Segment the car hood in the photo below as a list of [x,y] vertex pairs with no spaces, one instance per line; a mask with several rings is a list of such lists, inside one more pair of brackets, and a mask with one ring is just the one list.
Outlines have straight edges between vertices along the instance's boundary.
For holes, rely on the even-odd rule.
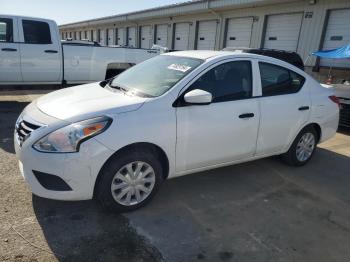
[[38,109],[44,113],[53,117],[63,120],[75,120],[75,118],[86,118],[90,116],[95,116],[103,114],[113,114],[136,110],[141,107],[147,98],[144,98],[129,94],[119,90],[111,90],[100,86],[98,82],[97,83],[89,84],[72,87],[53,92],[39,98],[36,102]]

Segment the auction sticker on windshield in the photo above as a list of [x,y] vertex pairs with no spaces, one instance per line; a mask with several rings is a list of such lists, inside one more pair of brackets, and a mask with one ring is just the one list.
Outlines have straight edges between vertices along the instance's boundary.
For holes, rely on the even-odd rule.
[[178,71],[185,72],[191,69],[191,67],[189,66],[178,64],[172,64],[168,66],[168,69],[176,70]]

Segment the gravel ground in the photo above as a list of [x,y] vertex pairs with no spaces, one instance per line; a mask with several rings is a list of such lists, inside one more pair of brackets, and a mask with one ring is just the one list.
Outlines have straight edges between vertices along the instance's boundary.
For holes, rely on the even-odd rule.
[[283,165],[276,157],[190,175],[166,181],[158,194],[148,206],[135,212],[122,215],[105,213],[95,201],[65,202],[42,199],[31,194],[19,173],[13,147],[12,133],[15,121],[22,109],[31,101],[47,91],[34,90],[30,91],[16,91],[0,92],[0,261],[240,261],[343,261],[350,262],[350,171],[350,131],[342,130],[331,140],[319,146],[317,154],[307,166],[300,168],[294,168]]

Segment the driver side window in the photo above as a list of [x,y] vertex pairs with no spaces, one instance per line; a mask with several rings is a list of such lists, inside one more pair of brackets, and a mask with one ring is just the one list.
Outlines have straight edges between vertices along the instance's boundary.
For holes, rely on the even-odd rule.
[[214,68],[207,72],[203,75],[194,83],[192,85],[188,91],[196,89],[200,89],[211,93],[213,97],[212,103],[221,102],[244,99],[252,97],[252,70],[250,61],[235,61],[222,64]]

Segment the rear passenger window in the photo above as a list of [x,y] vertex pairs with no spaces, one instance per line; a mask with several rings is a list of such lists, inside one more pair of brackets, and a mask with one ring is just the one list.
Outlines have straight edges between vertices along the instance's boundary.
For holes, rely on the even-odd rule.
[[23,26],[24,38],[25,43],[34,44],[51,44],[51,38],[50,29],[48,23],[39,21],[27,20],[23,20],[22,22]]
[[252,95],[252,78],[251,61],[235,61],[222,64],[212,69],[199,78],[190,88],[189,90],[200,89],[211,93],[213,97],[213,102],[220,102],[250,98]]
[[305,78],[298,74],[288,69],[275,65],[267,63],[259,62],[260,74],[261,74],[262,94],[264,96],[271,96],[287,94],[295,93],[299,91],[302,87],[305,81]]
[[2,18],[0,20],[0,42],[13,42],[13,24],[12,19]]

